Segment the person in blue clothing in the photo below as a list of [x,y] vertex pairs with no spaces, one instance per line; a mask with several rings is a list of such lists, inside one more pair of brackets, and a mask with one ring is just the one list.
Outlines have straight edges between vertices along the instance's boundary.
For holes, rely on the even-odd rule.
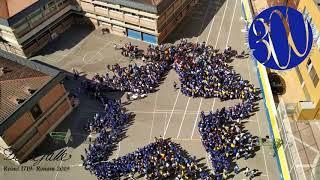
[[234,172],[235,174],[239,174],[240,170],[239,166],[238,165],[237,163],[234,167]]

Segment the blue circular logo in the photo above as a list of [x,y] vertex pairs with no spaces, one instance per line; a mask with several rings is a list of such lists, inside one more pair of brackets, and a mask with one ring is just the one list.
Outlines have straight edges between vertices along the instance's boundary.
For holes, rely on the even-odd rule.
[[248,39],[249,46],[255,59],[267,67],[276,70],[284,70],[293,68],[300,64],[309,54],[313,44],[312,29],[310,23],[305,20],[300,12],[293,8],[282,6],[274,6],[263,11],[257,16],[255,18],[250,26]]

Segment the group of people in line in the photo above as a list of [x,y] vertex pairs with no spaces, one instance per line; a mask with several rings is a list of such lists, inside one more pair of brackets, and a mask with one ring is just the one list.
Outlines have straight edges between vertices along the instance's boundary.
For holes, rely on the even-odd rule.
[[[198,126],[203,145],[210,156],[213,169],[213,175],[196,165],[196,158],[188,158],[174,142],[160,138],[155,142],[117,159],[107,161],[107,153],[111,152],[111,148],[128,120],[128,116],[121,111],[121,103],[116,100],[101,100],[106,106],[106,115],[102,118],[98,113],[89,123],[87,128],[89,132],[97,132],[98,136],[93,144],[89,146],[89,151],[86,150],[86,157],[82,156],[85,168],[96,175],[100,179],[116,179],[125,175],[132,177],[137,173],[149,179],[169,179],[173,177],[180,179],[226,179],[233,170],[237,175],[240,171],[239,165],[233,165],[233,161],[243,157],[247,159],[253,156],[259,142],[258,138],[243,130],[242,120],[248,118],[255,110],[255,102],[259,96],[255,87],[239,75],[227,63],[237,52],[228,47],[221,53],[205,43],[191,43],[183,39],[179,44],[167,47],[163,45],[157,46],[149,46],[146,53],[141,57],[145,64],[141,66],[129,64],[128,67],[122,67],[118,64],[107,66],[107,71],[105,75],[96,74],[90,82],[82,86],[88,91],[94,91],[95,96],[99,99],[103,96],[104,90],[108,89],[139,94],[145,94],[153,92],[170,69],[174,68],[179,77],[180,86],[174,81],[174,88],[179,89],[184,94],[191,97],[218,98],[222,100],[239,99],[243,101],[232,107],[211,112],[206,116],[203,111]],[[127,44],[123,51],[131,53],[137,52],[138,47]],[[251,180],[256,174],[256,170],[250,171],[246,169],[246,174]]]
[[105,99],[106,106],[105,111],[103,114],[96,113],[93,119],[89,120],[85,128],[91,135],[95,135],[95,138],[91,140],[88,149],[85,149],[85,156],[80,155],[83,162],[84,169],[92,171],[93,173],[94,169],[93,168],[96,163],[103,161],[107,161],[108,157],[115,147],[120,137],[122,137],[124,130],[128,124],[129,120],[129,114],[124,113],[122,108],[121,101],[112,99]]

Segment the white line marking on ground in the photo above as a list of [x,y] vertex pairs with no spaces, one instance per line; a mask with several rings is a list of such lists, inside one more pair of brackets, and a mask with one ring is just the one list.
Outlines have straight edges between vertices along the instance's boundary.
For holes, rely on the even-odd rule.
[[186,114],[190,99],[189,97],[187,103],[185,110],[181,123],[179,129],[177,137],[178,140],[182,127]]
[[118,150],[116,154],[116,158],[118,158],[119,157],[120,149],[121,146],[120,145],[121,142],[119,142],[118,146]]
[[250,69],[249,62],[249,58],[247,58],[247,61],[248,71],[250,82],[252,82],[251,74]]
[[209,31],[206,41],[206,46],[207,44],[209,39],[212,29],[215,19],[214,16],[209,30]]
[[300,139],[295,136],[294,135],[294,139],[305,146],[307,147],[305,148],[307,148],[315,152],[315,153],[319,153],[319,150],[318,150],[313,147],[311,146],[313,145],[308,144],[305,142],[304,142]]
[[[224,22],[225,13],[228,5],[228,0],[227,1],[227,3],[225,8],[224,11],[222,22],[221,22],[218,34],[215,46],[215,50],[216,49],[220,36],[222,25]],[[214,98],[211,110],[212,110],[212,113],[214,111],[214,107],[216,99],[217,98]],[[209,35],[211,32],[210,30]]]
[[[171,112],[172,110],[161,110],[161,109],[156,110],[156,112]],[[184,110],[174,110],[174,112],[184,112]],[[193,111],[189,111],[189,112],[193,112]],[[194,111],[195,112],[195,111]]]
[[226,11],[228,5],[228,1],[230,0],[227,0],[225,9],[224,10],[223,17],[222,18],[222,22],[221,22],[218,34],[215,46],[215,50],[217,48],[218,42],[222,27],[222,23],[223,24]]
[[[197,121],[198,115],[199,117],[199,112],[201,107],[203,98],[202,97],[199,105],[199,108],[197,113],[197,117],[194,125],[191,137],[192,140],[192,136],[193,138],[195,128]],[[209,31],[208,36],[207,34],[207,38],[205,44],[206,45],[207,45],[212,29],[214,21],[216,20],[213,18]],[[198,42],[200,36],[198,36],[197,39]],[[188,103],[189,101],[191,97],[189,97],[188,99]],[[184,115],[185,117],[186,112]],[[180,129],[179,132],[180,134]],[[209,9],[209,6],[208,7]],[[204,19],[205,21],[205,18]],[[202,25],[203,27],[203,24]],[[201,28],[202,30],[202,27]],[[187,105],[188,107],[188,104]],[[186,108],[187,110],[187,107]]]
[[[262,149],[264,160],[265,165],[266,169],[266,175],[268,180],[269,180],[268,171],[268,169],[266,161],[266,157],[264,148],[262,145]],[[262,137],[261,129],[258,117],[257,113],[256,115],[256,118],[258,126],[260,137]]]
[[201,139],[188,139],[182,138],[178,139],[176,138],[171,138],[171,140],[180,141],[201,141]]
[[86,57],[90,54],[89,53],[93,51],[90,51],[84,55],[82,59],[82,61],[83,61],[85,65],[92,64],[94,63],[90,63],[92,62],[90,61],[96,57],[97,54],[98,56],[98,54],[102,56],[103,55],[99,52],[96,52],[93,57],[92,57],[87,60],[86,61]]
[[247,120],[243,120],[240,122],[250,122],[257,123],[257,121],[253,120],[249,120],[251,119]]
[[169,113],[166,112],[165,120],[163,132],[165,132],[166,125],[167,121],[167,114]]
[[157,102],[158,92],[156,92],[155,102],[154,105],[154,109],[152,123],[150,132],[149,141],[149,145],[151,143],[152,135],[153,128],[154,124],[155,117],[156,107]]
[[[95,53],[93,57],[88,60],[90,60],[94,59],[99,53],[102,57],[101,51],[112,42],[109,42],[107,43]],[[85,55],[84,56],[82,60],[84,63],[85,64],[81,66],[80,69],[82,70],[83,67],[89,64],[87,62],[86,64],[85,58],[87,54]],[[94,63],[89,63],[92,64]]]
[[[266,157],[264,148],[262,145],[262,151],[264,159],[264,161],[266,169],[266,175],[268,180],[269,180],[268,171],[268,169],[266,161]],[[260,136],[262,136],[261,129],[258,117],[258,114],[257,113],[255,114],[256,118],[256,123],[257,121]],[[249,61],[249,57],[247,60],[247,64],[248,68],[249,78],[250,82],[252,82],[251,74],[250,72]],[[249,121],[248,119],[247,121]]]
[[191,136],[191,140],[193,137],[196,126],[200,111],[203,98],[202,97],[199,105],[198,111],[195,122],[193,128]]
[[174,110],[179,96],[180,95],[180,91],[178,91],[178,94],[177,94],[175,102],[172,110],[167,124],[165,131],[163,135],[163,137],[164,139],[169,126],[173,113]]
[[58,59],[57,62],[60,62],[67,56],[72,52],[79,46],[85,42],[87,38],[88,39],[90,36],[89,34],[88,36],[81,40],[81,42],[80,42],[76,45],[68,52],[63,55],[61,59],[60,57],[59,61]]
[[233,12],[231,23],[229,30],[229,33],[227,39],[226,46],[227,48],[228,44],[230,36],[233,23],[235,12],[237,5],[238,0],[236,0],[236,1]]
[[217,98],[214,98],[211,110],[213,114],[214,110],[214,107],[216,99]]
[[84,165],[81,164],[76,164],[72,165],[68,165],[71,167],[80,167]]
[[202,28],[203,28],[205,20],[207,16],[209,11],[207,10],[209,10],[209,6],[207,6],[206,12],[204,17],[200,28],[198,33],[199,35],[196,40],[196,42],[198,42]]

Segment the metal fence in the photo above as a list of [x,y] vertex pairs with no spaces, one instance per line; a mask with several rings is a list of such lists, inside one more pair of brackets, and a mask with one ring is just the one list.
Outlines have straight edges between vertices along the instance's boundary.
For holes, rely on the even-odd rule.
[[283,146],[286,157],[288,167],[291,179],[296,180],[304,180],[306,179],[304,175],[303,169],[300,168],[302,167],[297,167],[297,164],[300,164],[296,158],[300,158],[296,156],[293,156],[298,153],[297,149],[295,145],[293,134],[292,134],[289,120],[286,108],[286,106],[282,98],[279,98],[280,102],[277,106],[277,111],[276,118],[279,130],[280,135],[283,142]]

